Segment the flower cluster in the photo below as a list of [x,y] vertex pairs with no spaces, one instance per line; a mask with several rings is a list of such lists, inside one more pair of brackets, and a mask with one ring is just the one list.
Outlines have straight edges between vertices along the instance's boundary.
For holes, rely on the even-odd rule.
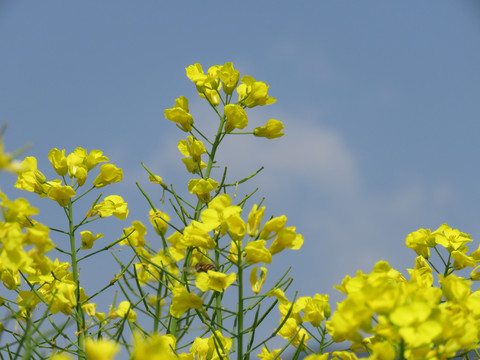
[[[297,250],[303,245],[303,236],[295,233],[295,227],[286,227],[286,217],[273,218],[265,223],[262,228],[261,223],[265,207],[258,209],[257,205],[253,206],[248,216],[248,223],[241,218],[242,208],[237,205],[232,205],[231,197],[227,194],[222,194],[211,200],[206,208],[200,214],[201,221],[192,220],[182,231],[176,231],[165,240],[171,245],[152,254],[145,247],[146,228],[140,221],[133,221],[132,227],[124,229],[125,238],[120,244],[135,247],[143,260],[135,264],[136,269],[143,284],[160,281],[163,272],[167,272],[166,281],[171,283],[172,294],[170,314],[175,317],[180,317],[189,309],[199,308],[202,304],[201,299],[196,295],[188,291],[186,287],[194,286],[202,292],[212,291],[223,292],[238,279],[236,273],[227,274],[217,270],[216,266],[212,266],[213,271],[194,271],[196,281],[184,283],[178,280],[182,267],[179,262],[185,259],[188,253],[190,263],[193,267],[198,264],[211,263],[213,255],[210,251],[221,246],[224,258],[229,260],[221,266],[227,268],[234,266],[245,267],[252,264],[272,262],[272,256],[287,248]],[[261,270],[260,279],[257,278],[257,267],[253,267],[251,273],[252,292],[259,293],[265,280],[267,271],[263,266]],[[227,236],[231,239],[229,248],[219,245],[220,237]],[[166,225],[165,219],[170,219],[167,214],[162,213],[161,222]],[[267,242],[271,242],[269,248],[266,247]],[[165,227],[162,236],[167,231]]]
[[[457,356],[477,348],[480,340],[480,291],[471,291],[472,282],[453,273],[467,266],[476,267],[478,250],[467,256],[468,248],[465,244],[471,241],[470,236],[444,224],[435,231],[421,229],[408,235],[406,241],[407,246],[415,250],[418,255],[415,261],[415,267],[409,271],[410,280],[406,279],[385,261],[378,262],[370,274],[364,274],[360,271],[352,278],[347,276],[337,288],[348,296],[339,304],[330,321],[326,323],[328,330],[335,342],[350,341],[355,351],[367,350],[373,359],[394,359],[402,356],[408,359],[444,359]],[[448,260],[444,260],[445,272],[437,274],[440,287],[435,287],[433,264],[429,263],[430,255],[429,248],[444,247],[449,254]],[[475,280],[476,269],[469,278]]]
[[[63,245],[55,245],[51,238],[51,229],[31,218],[39,213],[38,209],[30,205],[28,201],[22,198],[11,200],[4,194],[0,192],[0,205],[2,209],[3,218],[0,222],[0,279],[5,287],[17,294],[15,303],[18,308],[18,317],[26,322],[32,321],[38,308],[43,304],[51,315],[62,313],[67,316],[81,316],[85,314],[100,321],[105,321],[106,317],[105,313],[97,312],[95,303],[90,302],[83,287],[79,286],[79,277],[77,251],[92,249],[94,242],[104,234],[93,234],[90,230],[79,231],[79,248],[76,244],[75,230],[91,221],[87,218],[97,216],[97,218],[113,215],[124,219],[128,213],[127,205],[120,196],[114,195],[107,197],[99,203],[94,204],[86,213],[82,222],[66,231],[54,229],[58,232],[69,236],[71,248],[65,250]],[[3,168],[17,174],[17,180],[14,187],[38,194],[42,198],[50,198],[64,208],[69,222],[73,222],[71,209],[73,202],[93,189],[119,182],[123,176],[122,170],[111,164],[101,164],[99,173],[93,181],[90,189],[77,196],[79,188],[85,185],[88,175],[99,163],[109,161],[100,150],[92,150],[89,154],[84,148],[78,148],[66,156],[65,151],[54,148],[49,152],[48,157],[54,170],[60,179],[47,180],[46,176],[37,168],[37,158],[30,156],[19,162],[9,161]],[[110,318],[127,317],[132,322],[135,315],[134,310],[126,311],[122,310],[128,304],[121,304],[118,310],[111,309]],[[50,259],[54,249],[70,255],[71,262]],[[22,286],[22,278],[27,287]]]

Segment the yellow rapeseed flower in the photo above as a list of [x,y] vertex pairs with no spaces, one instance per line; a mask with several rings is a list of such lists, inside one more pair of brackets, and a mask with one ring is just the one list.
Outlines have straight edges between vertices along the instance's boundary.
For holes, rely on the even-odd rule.
[[118,352],[120,351],[120,345],[110,340],[106,340],[102,339],[94,340],[91,338],[87,338],[85,341],[85,350],[86,356],[88,360],[113,360]]
[[168,214],[157,210],[150,209],[149,214],[149,219],[157,234],[165,235],[166,234],[168,225],[167,222],[171,220]]
[[233,64],[230,62],[226,62],[218,71],[218,75],[220,79],[223,83],[223,90],[227,95],[231,95],[236,87],[238,83],[240,75],[239,71],[233,68]]
[[261,290],[262,286],[264,283],[266,279],[267,272],[267,268],[266,268],[262,266],[260,270],[260,276],[258,277],[257,275],[258,267],[256,266],[252,268],[250,276],[250,280],[252,291],[256,294],[258,294]]
[[267,123],[262,127],[258,127],[254,129],[254,136],[260,137],[264,137],[268,139],[273,139],[278,138],[284,136],[284,132],[280,132],[284,129],[283,123],[280,121],[275,119],[271,119],[267,121]]
[[225,274],[217,271],[208,270],[207,272],[203,272],[197,273],[195,284],[201,291],[205,292],[209,290],[213,290],[218,292],[222,292],[232,284],[236,279],[236,273]]
[[254,264],[262,262],[267,263],[271,263],[272,259],[272,253],[265,247],[266,241],[264,240],[258,240],[247,243],[245,247],[246,257],[245,259],[248,264]]
[[117,318],[123,318],[127,317],[127,320],[131,322],[135,322],[137,318],[137,314],[136,313],[132,308],[130,302],[126,301],[122,301],[119,305],[117,309],[114,308],[110,310],[108,317],[112,319]]
[[82,231],[80,232],[81,238],[81,249],[85,250],[87,249],[91,249],[93,246],[94,241],[98,239],[103,237],[102,233],[94,235],[93,235],[91,231]]
[[134,332],[134,342],[135,342],[132,360],[175,360],[177,357],[174,350],[176,345],[176,338],[172,335],[166,335],[154,334],[150,337],[146,338],[138,332]]
[[247,75],[242,77],[241,80],[242,84],[237,87],[237,91],[239,95],[238,102],[243,105],[249,108],[271,104],[277,101],[276,99],[268,95],[268,90],[269,86],[261,81],[257,81],[252,77]]
[[195,194],[201,202],[205,203],[209,202],[210,198],[210,193],[218,187],[218,182],[212,179],[208,178],[209,179],[191,179],[188,183],[188,190],[191,194]]
[[248,118],[245,111],[241,106],[234,104],[227,104],[224,108],[224,114],[226,119],[225,124],[225,131],[228,133],[235,129],[241,129],[245,128],[248,124]]
[[203,301],[200,297],[195,294],[188,292],[183,286],[179,285],[172,290],[173,297],[170,308],[170,314],[176,318],[180,318],[187,310],[191,308],[196,309],[200,309],[203,305]]
[[173,108],[164,110],[164,112],[166,119],[176,123],[178,128],[185,132],[189,132],[192,130],[192,126],[194,122],[192,115],[189,112],[188,105],[188,101],[189,100],[182,96],[175,100],[175,104]]
[[120,182],[123,178],[123,174],[122,169],[118,168],[113,164],[103,164],[100,168],[100,173],[93,182],[93,185],[99,188],[103,187],[112,183]]
[[103,201],[96,205],[88,212],[87,216],[92,217],[98,215],[102,218],[113,215],[119,219],[123,221],[127,217],[129,212],[127,207],[127,203],[125,203],[122,197],[117,195],[111,195],[106,197]]
[[59,150],[56,148],[54,148],[50,150],[48,154],[48,158],[57,174],[61,176],[65,176],[67,174],[68,168],[67,159],[65,155],[65,149]]

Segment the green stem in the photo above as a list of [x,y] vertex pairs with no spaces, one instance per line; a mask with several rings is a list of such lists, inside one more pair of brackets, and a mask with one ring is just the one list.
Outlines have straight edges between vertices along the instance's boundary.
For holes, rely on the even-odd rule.
[[75,227],[73,223],[73,218],[72,201],[70,200],[67,208],[68,214],[69,228],[70,250],[73,279],[76,286],[75,293],[76,300],[75,311],[75,318],[77,330],[78,340],[78,359],[85,359],[84,346],[84,335],[85,321],[83,311],[81,307],[80,298],[80,286],[77,257],[75,239],[74,230],[75,232]]
[[[220,123],[217,132],[216,136],[211,149],[209,159],[205,173],[205,179],[208,179],[210,175],[214,162],[216,152],[218,147],[221,142],[222,133],[225,122],[225,117],[219,114],[220,119]],[[198,221],[200,214],[200,209],[203,203],[199,201],[197,201],[197,203],[195,211],[195,215],[194,219]],[[214,108],[217,112],[218,114],[218,111]]]
[[[215,296],[215,309],[216,315],[215,320],[217,327],[217,329],[221,330],[223,326],[222,305],[222,298],[221,293],[217,292],[216,292],[214,296]],[[218,241],[218,236],[216,236],[215,239],[216,243],[215,252],[215,264],[218,268],[220,264],[220,251]]]
[[238,251],[238,270],[237,274],[238,278],[238,297],[237,320],[237,346],[238,350],[237,354],[237,359],[239,360],[243,359],[243,319],[244,307],[243,300],[244,302],[243,293],[243,277],[242,254],[242,245],[241,243],[237,245]]

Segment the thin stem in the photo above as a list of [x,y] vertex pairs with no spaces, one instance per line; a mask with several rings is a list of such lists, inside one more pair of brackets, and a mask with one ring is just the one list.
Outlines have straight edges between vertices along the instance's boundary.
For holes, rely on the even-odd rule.
[[85,359],[84,346],[84,338],[85,320],[83,312],[80,301],[80,285],[78,267],[77,256],[75,242],[75,234],[74,236],[75,227],[73,223],[73,218],[72,201],[70,200],[67,208],[69,227],[69,233],[71,262],[72,268],[73,280],[76,286],[75,291],[76,302],[75,309],[75,316],[78,338],[78,359]]
[[237,245],[238,252],[237,256],[238,262],[237,264],[238,268],[237,276],[238,284],[238,295],[237,318],[237,348],[238,346],[237,359],[239,360],[243,359],[243,317],[244,313],[243,282],[243,277],[242,254],[242,245],[241,243]]

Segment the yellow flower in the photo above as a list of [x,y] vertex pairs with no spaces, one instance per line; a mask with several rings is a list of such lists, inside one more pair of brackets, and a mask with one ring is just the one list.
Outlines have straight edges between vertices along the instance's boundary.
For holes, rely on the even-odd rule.
[[231,206],[231,197],[227,194],[221,194],[210,201],[207,208],[201,214],[201,219],[206,228],[210,230],[218,229],[222,235],[229,231],[234,239],[242,239],[245,233],[245,224],[240,216],[242,209],[240,206]]
[[0,263],[2,267],[12,270],[12,274],[16,274],[20,270],[24,272],[31,273],[32,269],[30,267],[33,260],[25,251],[23,247],[24,234],[22,232],[19,224],[14,223],[9,226],[8,233],[2,236],[2,240],[3,246],[0,253]]
[[17,172],[21,171],[21,166],[19,161],[13,160],[12,155],[9,153],[5,153],[4,150],[3,134],[0,134],[0,171],[5,170],[13,172]]
[[21,312],[23,312],[26,310],[32,311],[40,302],[41,300],[35,292],[31,291],[27,291],[19,290],[17,298],[17,305]]
[[206,74],[205,75],[201,65],[202,64],[196,63],[193,65],[191,65],[186,68],[186,74],[189,79],[196,84],[198,83],[202,83],[207,79],[207,75]]
[[470,276],[473,281],[477,281],[480,280],[480,265],[478,266],[477,266],[471,271]]
[[331,353],[331,354],[335,360],[339,359],[344,360],[357,360],[358,358],[355,353],[353,353],[349,351],[335,351]]
[[109,318],[113,319],[118,317],[123,318],[127,317],[127,320],[131,322],[135,322],[137,318],[137,314],[132,310],[130,302],[126,301],[123,301],[119,304],[118,309],[112,308],[108,316]]
[[139,333],[135,331],[134,336],[135,344],[132,359],[135,360],[172,360],[177,359],[177,357],[174,350],[176,345],[176,338],[172,335],[166,335],[154,334],[150,337],[146,339]]
[[415,269],[408,269],[411,279],[410,281],[413,283],[417,283],[421,286],[429,287],[433,284],[433,280],[432,271],[433,271],[423,256],[418,256],[415,260]]
[[216,244],[212,237],[208,233],[203,225],[203,224],[193,220],[183,231],[183,235],[181,239],[181,244],[188,247],[190,246],[195,247],[200,247],[208,249],[215,249]]
[[96,167],[100,162],[104,162],[109,161],[109,157],[103,156],[103,152],[100,150],[94,149],[86,156],[85,157],[83,162],[87,168],[88,172],[89,171]]
[[450,252],[455,251],[453,250],[458,250],[467,243],[472,241],[469,235],[459,231],[458,229],[453,229],[446,224],[442,224],[438,229],[434,231],[435,239],[436,243],[445,247]]
[[119,242],[120,245],[126,245],[136,247],[142,247],[145,245],[145,241],[144,237],[147,232],[146,227],[139,221],[133,221],[132,226],[123,230],[125,235],[129,237]]
[[201,161],[200,160],[201,155],[206,153],[206,150],[204,144],[199,140],[191,136],[187,136],[187,140],[180,140],[177,146],[177,147],[182,154],[186,157],[192,156],[192,157],[196,158],[197,162]]
[[114,359],[115,355],[121,350],[119,344],[109,340],[100,339],[98,340],[94,340],[88,337],[85,341],[85,350],[86,356],[88,360],[110,360]]
[[316,294],[313,299],[309,297],[306,297],[304,306],[302,310],[305,314],[302,319],[305,322],[309,322],[315,327],[319,327],[322,321],[330,316],[330,307],[328,303],[329,295],[324,295]]
[[44,225],[39,223],[35,223],[34,225],[28,228],[25,234],[24,240],[24,245],[34,244],[36,248],[40,253],[44,253],[52,250],[55,246],[52,241],[49,237],[49,231],[50,231],[48,227]]
[[214,106],[219,104],[220,99],[219,92],[223,84],[218,80],[218,75],[221,68],[219,65],[215,65],[209,68],[208,74],[204,74],[201,64],[197,63],[186,68],[186,73],[190,80],[195,83],[199,96],[208,100],[210,104]]
[[50,186],[47,188],[47,194],[49,198],[55,201],[62,207],[68,206],[70,199],[76,195],[75,191],[72,187],[60,184],[61,180],[54,180],[47,183]]
[[123,198],[117,195],[112,195],[106,197],[102,202],[96,205],[88,212],[87,216],[90,217],[94,216],[98,214],[102,218],[113,215],[119,219],[123,221],[127,217],[129,212],[127,207],[127,203],[124,202]]
[[85,160],[88,155],[86,150],[79,147],[74,150],[75,151],[67,156],[67,160],[68,172],[70,177],[75,177],[79,185],[82,186],[85,182],[87,177],[88,169],[85,163],[84,164]]
[[406,244],[407,247],[414,250],[418,255],[422,256],[427,260],[430,256],[430,248],[435,246],[435,237],[429,229],[419,229],[407,235]]
[[281,360],[281,358],[276,356],[281,350],[282,349],[276,349],[271,352],[265,348],[262,348],[261,354],[258,354],[257,357],[263,360],[272,360],[276,357],[276,359]]
[[230,237],[234,240],[241,241],[245,235],[246,231],[246,225],[241,217],[237,206],[231,206],[224,211],[224,215],[226,219],[225,223],[226,223]]
[[208,340],[209,348],[208,359],[215,360],[222,360],[227,359],[226,355],[228,354],[231,348],[232,344],[232,338],[226,338],[217,330],[215,330],[215,334],[212,334]]
[[[297,328],[298,323],[297,322],[295,318],[293,318],[289,317],[285,322],[282,327],[278,333],[278,335],[282,336],[283,338],[288,339],[292,338],[296,333],[298,329]],[[280,322],[284,322],[282,318]]]
[[91,231],[82,231],[80,232],[81,238],[81,249],[91,249],[93,246],[94,241],[98,239],[103,237],[103,234],[101,233],[94,236]]
[[207,356],[210,349],[209,346],[209,339],[207,338],[200,338],[196,337],[190,349],[189,348],[190,352],[197,355],[197,359],[207,359]]
[[112,183],[116,183],[121,181],[123,177],[122,169],[118,168],[113,164],[103,164],[100,168],[100,174],[96,178],[92,184],[98,188],[103,187]]
[[192,136],[188,136],[187,140],[180,140],[177,146],[180,152],[186,157],[181,159],[190,173],[198,173],[202,169],[206,168],[207,165],[201,160],[201,155],[206,153],[206,149],[201,141],[193,138]]
[[88,303],[83,305],[82,304],[82,309],[89,317],[93,317],[96,316],[96,306],[98,306],[94,303]]
[[191,157],[187,157],[189,158],[183,158],[181,159],[185,166],[188,172],[194,174],[201,173],[199,172],[207,167],[206,163],[202,161],[198,162],[193,158]]
[[454,260],[453,268],[456,270],[460,270],[466,267],[472,267],[476,266],[477,262],[473,257],[465,255],[464,253],[460,251],[455,250],[451,252],[451,255]]
[[274,119],[271,119],[267,121],[266,125],[262,127],[258,127],[254,129],[254,136],[260,137],[264,137],[268,139],[272,139],[277,138],[284,136],[284,133],[281,132],[284,127],[282,122],[278,120]]
[[387,341],[383,341],[383,342],[374,343],[370,345],[370,350],[372,351],[372,355],[370,357],[371,360],[395,360],[396,356],[395,348],[394,347],[391,343]]
[[195,294],[189,292],[182,286],[180,285],[175,287],[172,291],[173,296],[172,301],[170,308],[170,314],[176,318],[180,318],[187,310],[191,308],[198,309],[202,308],[203,304],[203,300]]
[[63,176],[67,174],[68,169],[67,160],[65,155],[65,151],[64,149],[60,151],[57,148],[53,148],[48,154],[48,158],[52,164],[52,165],[54,169],[58,175]]
[[249,236],[253,237],[257,236],[260,230],[260,224],[263,218],[265,209],[265,205],[259,209],[257,204],[254,204],[248,216],[247,228],[247,232]]
[[308,355],[308,356],[303,359],[305,360],[328,360],[329,356],[329,354],[327,353],[325,354],[314,354]]
[[46,179],[44,175],[37,169],[37,162],[36,158],[32,157],[26,157],[20,165],[20,169],[17,181],[14,185],[16,188],[36,193],[43,197],[46,196],[44,188],[44,184],[46,183]]
[[439,279],[442,289],[444,295],[447,300],[451,300],[459,302],[463,302],[471,293],[471,289],[470,287],[472,283],[464,278],[458,277],[454,274],[445,277],[440,274]]
[[149,174],[149,181],[154,182],[152,183],[160,184],[161,186],[166,188],[167,186],[163,181],[163,180],[160,176],[156,175]]
[[191,179],[188,183],[188,190],[191,194],[195,194],[201,202],[206,203],[210,200],[210,192],[214,190],[218,187],[218,182],[212,179],[208,178],[209,179]]
[[291,249],[296,250],[300,249],[303,244],[304,240],[303,235],[295,233],[296,227],[288,227],[282,229],[278,232],[277,236],[271,245],[269,250],[273,255],[287,248]]
[[232,62],[227,62],[219,69],[218,74],[219,78],[223,83],[223,91],[228,95],[232,95],[233,91],[237,85],[239,80],[239,71],[234,69]]
[[213,290],[218,292],[222,292],[232,284],[236,279],[236,273],[232,273],[228,275],[220,272],[209,270],[210,271],[197,273],[195,285],[202,291],[205,292],[209,290]]
[[234,104],[229,104],[224,106],[224,113],[226,118],[225,127],[225,131],[228,133],[235,129],[241,129],[245,128],[248,124],[248,119],[245,110],[241,106]]
[[167,226],[168,226],[167,222],[171,220],[168,214],[160,211],[154,211],[152,208],[149,212],[149,219],[151,223],[154,227],[156,232],[160,235],[160,234],[165,235],[167,231]]
[[270,297],[275,296],[280,303],[281,304],[290,304],[290,303],[288,299],[285,295],[283,291],[280,289],[276,288],[268,292],[268,296]]
[[54,289],[51,293],[55,295],[51,298],[50,311],[54,314],[61,312],[66,315],[71,315],[77,303],[75,291],[77,286],[71,281],[66,280],[59,282],[55,283]]
[[239,95],[239,103],[249,108],[256,106],[261,106],[271,104],[277,101],[275,98],[268,96],[268,90],[269,86],[264,83],[265,82],[257,81],[252,77],[250,76],[243,76],[241,80],[242,84],[238,86],[237,91]]
[[273,218],[265,223],[260,233],[260,238],[266,240],[270,239],[276,235],[285,225],[287,220],[287,216],[283,215],[282,216]]
[[245,247],[246,257],[245,259],[248,264],[254,264],[262,262],[267,263],[271,263],[272,259],[272,254],[269,250],[265,248],[266,240],[257,240],[248,243]]
[[175,100],[175,104],[173,108],[164,110],[164,112],[166,119],[176,123],[177,127],[183,131],[188,132],[192,131],[193,117],[189,112],[188,105],[188,101],[189,100],[182,96]]
[[258,294],[261,290],[262,286],[266,279],[267,271],[266,267],[261,267],[260,273],[260,277],[258,279],[257,275],[257,271],[258,267],[256,265],[254,268],[253,266],[250,276],[250,280],[252,291],[256,294]]
[[35,215],[39,213],[38,209],[30,205],[30,204],[27,200],[22,198],[18,198],[14,200],[9,200],[6,195],[0,192],[0,204],[2,208],[2,212],[5,222],[15,222],[21,225],[22,229],[24,227],[30,226],[30,221],[27,220],[33,215]]
[[49,357],[49,360],[73,360],[73,359],[70,355],[63,353],[56,353],[58,354],[54,354]]
[[17,271],[13,272],[11,269],[1,266],[0,267],[0,279],[5,287],[10,290],[14,290],[15,289],[19,286],[21,285],[21,280],[20,273]]

